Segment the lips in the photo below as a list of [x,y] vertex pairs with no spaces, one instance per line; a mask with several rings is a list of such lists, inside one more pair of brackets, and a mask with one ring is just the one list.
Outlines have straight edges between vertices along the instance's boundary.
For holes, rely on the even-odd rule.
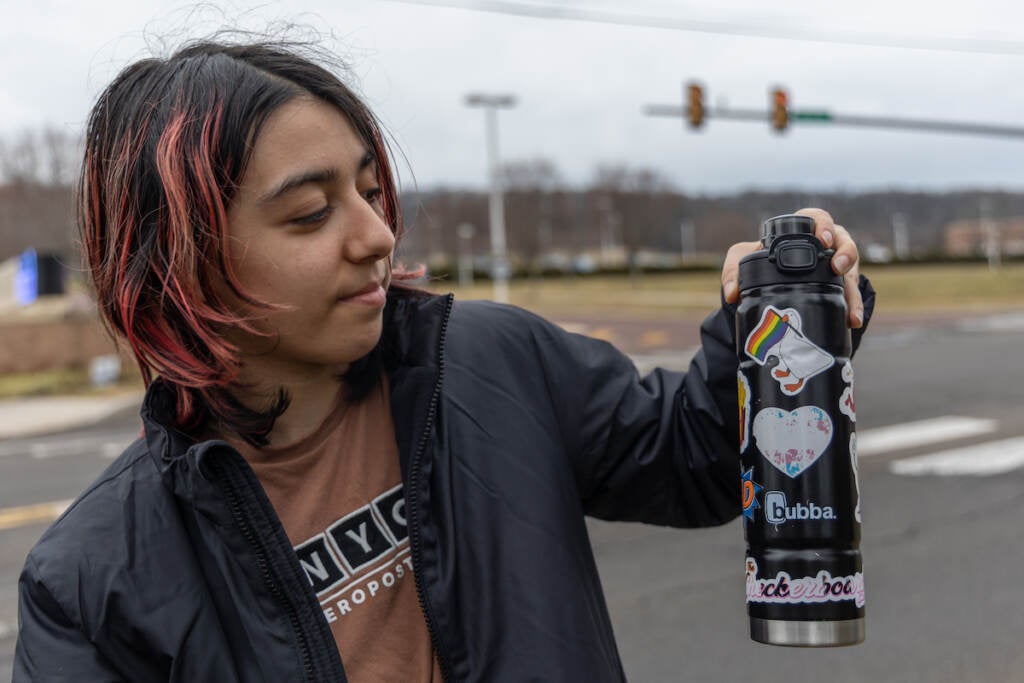
[[373,293],[380,289],[383,289],[381,282],[375,281],[368,284],[361,289],[350,294],[340,297],[345,300]]
[[381,281],[373,281],[360,289],[343,297],[338,300],[343,303],[349,303],[362,304],[372,306],[383,306],[386,300],[386,291]]

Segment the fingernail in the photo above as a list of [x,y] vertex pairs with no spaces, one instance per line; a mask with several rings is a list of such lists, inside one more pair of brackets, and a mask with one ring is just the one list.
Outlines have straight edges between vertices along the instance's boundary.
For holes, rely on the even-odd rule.
[[827,230],[823,232],[823,238],[824,242],[827,247],[831,247],[833,245],[834,237],[831,231]]
[[734,280],[730,280],[724,284],[724,295],[727,302],[732,302],[737,292],[737,285]]
[[834,262],[835,268],[839,273],[843,274],[849,269],[850,265],[850,258],[844,254],[837,257]]

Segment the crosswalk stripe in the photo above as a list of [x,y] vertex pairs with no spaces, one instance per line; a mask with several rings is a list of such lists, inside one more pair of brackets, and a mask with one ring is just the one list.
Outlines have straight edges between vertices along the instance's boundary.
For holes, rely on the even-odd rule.
[[889,468],[892,473],[901,475],[914,476],[930,475],[953,476],[963,475],[986,476],[1004,473],[1024,466],[1024,437],[1016,437],[1008,439],[988,442],[976,445],[939,452],[934,454],[903,459],[890,463]]
[[958,416],[944,416],[935,418],[861,431],[857,435],[857,456],[869,456],[914,447],[922,446],[991,433],[998,429],[998,420]]

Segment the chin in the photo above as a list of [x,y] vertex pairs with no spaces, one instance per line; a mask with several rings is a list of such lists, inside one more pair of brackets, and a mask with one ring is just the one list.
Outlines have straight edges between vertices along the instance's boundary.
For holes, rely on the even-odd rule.
[[372,351],[379,341],[383,327],[383,316],[379,314],[371,320],[336,319],[332,320],[313,329],[307,327],[301,332],[295,332],[282,337],[280,345],[274,350],[273,355],[290,358],[304,364],[324,366],[338,366],[350,364],[364,357]]
[[382,330],[382,324],[379,319],[375,324],[362,326],[356,331],[351,329],[347,332],[332,338],[340,341],[326,350],[333,363],[346,364],[359,360],[369,354],[379,342]]

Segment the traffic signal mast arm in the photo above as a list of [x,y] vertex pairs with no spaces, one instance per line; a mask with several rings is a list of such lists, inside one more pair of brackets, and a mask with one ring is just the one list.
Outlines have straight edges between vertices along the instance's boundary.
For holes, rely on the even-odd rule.
[[[777,130],[781,130],[786,126],[798,123],[816,123],[843,126],[906,130],[912,131],[1024,138],[1024,127],[895,117],[834,114],[826,110],[801,110],[785,109],[785,125],[780,129],[780,109],[777,101],[771,110],[701,106],[701,124],[709,119],[768,122]],[[694,124],[691,116],[692,107],[653,104],[645,106],[644,113],[650,116],[681,118],[689,118],[694,129],[700,125]]]
[[961,122],[915,119],[895,117],[832,114],[824,111],[791,112],[790,111],[790,122],[822,122],[845,126],[867,127],[908,130],[926,132],[933,132],[1011,137],[1024,137],[1024,127]]

